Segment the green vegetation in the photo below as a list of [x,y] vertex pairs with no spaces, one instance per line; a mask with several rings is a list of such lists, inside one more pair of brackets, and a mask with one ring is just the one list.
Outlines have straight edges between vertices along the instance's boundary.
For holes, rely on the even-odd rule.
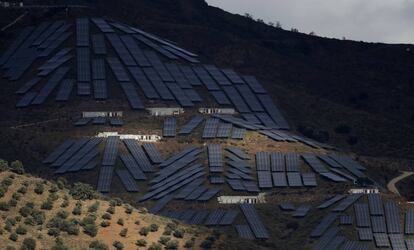
[[109,220],[112,218],[111,214],[107,213],[106,213],[102,215],[102,219]]
[[155,242],[147,249],[150,250],[162,250],[162,245],[158,243],[155,243]]
[[179,238],[183,238],[184,236],[185,231],[182,229],[176,229],[173,234],[174,237]]
[[78,182],[76,183],[74,183],[69,192],[72,197],[77,200],[90,200],[95,199],[99,196],[97,194],[91,185]]
[[96,212],[98,209],[100,204],[97,200],[95,203],[88,207],[88,212],[91,213]]
[[94,241],[89,244],[89,248],[95,250],[109,250],[109,247],[105,244],[102,242],[96,240]]
[[115,241],[113,244],[114,247],[118,250],[122,250],[124,247],[123,243],[119,242],[120,241]]
[[150,225],[150,230],[151,232],[155,232],[158,231],[159,227],[158,225],[153,223],[153,224]]
[[148,244],[147,243],[145,239],[139,239],[138,241],[137,239],[136,245],[139,246],[144,247]]
[[110,226],[110,222],[107,220],[103,220],[105,221],[102,221],[100,225],[102,226],[100,227],[106,227]]
[[58,237],[57,239],[56,237],[55,244],[56,245],[52,246],[51,250],[69,250],[69,248],[65,246],[62,239]]
[[34,192],[37,194],[41,195],[41,193],[42,195],[44,191],[44,187],[43,183],[39,182],[35,184]]
[[123,226],[124,224],[124,220],[121,218],[119,218],[117,222],[117,224]]
[[79,201],[78,201],[75,206],[75,207],[72,212],[73,215],[81,215],[82,211],[82,203]]
[[126,228],[124,228],[124,230],[123,228],[119,234],[121,237],[126,237],[127,233],[128,233],[128,229]]
[[36,248],[36,240],[32,238],[25,238],[22,243],[22,245],[20,249],[23,250],[23,249],[26,250],[35,250]]
[[16,233],[20,235],[25,235],[27,233],[27,229],[24,227],[20,225],[16,228]]
[[166,236],[161,236],[158,241],[160,243],[163,245],[167,245],[165,244],[171,240],[171,238]]
[[150,231],[150,228],[146,227],[142,227],[139,232],[139,234],[143,236],[147,236]]

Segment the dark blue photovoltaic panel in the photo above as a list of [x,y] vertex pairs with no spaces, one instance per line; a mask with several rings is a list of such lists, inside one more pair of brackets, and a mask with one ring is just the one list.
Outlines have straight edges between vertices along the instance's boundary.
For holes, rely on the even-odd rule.
[[145,175],[141,169],[139,165],[132,156],[131,154],[127,153],[120,156],[120,157],[125,166],[132,175],[134,179],[139,180],[145,180],[147,179]]
[[93,87],[94,93],[94,98],[97,99],[103,99],[103,100],[108,98],[107,88],[107,84],[106,80],[92,80]]
[[118,81],[123,82],[129,82],[130,80],[130,79],[126,71],[124,66],[121,63],[118,58],[114,57],[107,57],[107,61],[115,76]]
[[89,46],[89,19],[87,18],[77,18],[76,21],[76,46]]
[[[390,244],[388,236],[386,233],[374,233],[373,236],[374,236],[375,244],[378,248],[385,247],[390,247]],[[414,249],[414,248],[408,248],[410,249]]]
[[[178,57],[169,51],[155,43],[143,36],[136,34],[133,36],[139,41],[150,47],[154,50],[158,52],[169,59],[174,60],[178,59]],[[150,51],[153,53],[154,53],[154,51]],[[158,58],[158,55],[157,56]]]
[[286,171],[289,172],[299,172],[300,169],[299,164],[299,155],[298,155],[295,153],[289,153],[285,155],[286,161]]
[[143,68],[143,70],[145,74],[148,78],[160,96],[162,100],[174,100],[174,98],[173,96],[165,84],[156,71],[152,68]]
[[248,223],[254,234],[257,239],[268,239],[269,237],[267,230],[261,220],[255,208],[252,204],[241,204],[240,207]]
[[338,217],[338,214],[336,213],[330,213],[326,215],[321,221],[312,231],[310,235],[312,237],[319,237],[323,235],[324,233]]
[[139,189],[136,183],[131,175],[128,171],[129,170],[121,169],[117,169],[116,172],[118,176],[123,184],[125,188],[128,192],[139,192]]
[[170,52],[179,57],[180,57],[190,63],[198,63],[201,62],[197,59],[187,55],[179,50],[177,50],[169,46],[165,45],[163,45],[162,48],[165,49]]
[[223,167],[222,150],[221,145],[217,144],[210,144],[207,146],[208,150],[208,163],[210,168],[213,167]]
[[340,225],[352,225],[353,221],[353,217],[349,215],[341,215],[339,219],[340,220],[339,224],[340,222]]
[[229,81],[217,67],[213,65],[204,65],[204,67],[208,72],[216,81],[220,85],[231,85],[231,83]]
[[177,124],[176,119],[175,117],[167,117],[164,119],[164,123],[163,136],[166,137],[175,137],[176,135],[176,128]]
[[263,112],[264,110],[257,98],[256,96],[247,85],[236,85],[236,87],[239,92],[252,111],[257,112]]
[[192,191],[189,195],[184,198],[184,200],[189,201],[195,200],[199,198],[202,194],[206,192],[208,188],[204,186],[199,186],[192,190]]
[[286,174],[285,172],[273,172],[272,174],[273,184],[274,182],[274,187],[287,187],[288,185]]
[[195,89],[183,89],[184,92],[188,99],[193,102],[202,102],[203,100],[200,95],[199,95]]
[[71,146],[75,143],[74,142],[73,140],[67,140],[61,144],[44,160],[43,161],[44,164],[48,164],[52,163],[60,156]]
[[144,54],[142,50],[138,45],[132,36],[128,35],[124,35],[120,37],[122,41],[123,42],[130,53],[138,65],[142,67],[146,67],[151,66],[151,64],[147,59]]
[[92,42],[92,46],[95,54],[98,55],[106,55],[107,51],[106,50],[105,38],[104,35],[100,34],[93,34],[91,38]]
[[270,162],[269,153],[265,152],[259,152],[255,154],[256,160],[256,167],[257,171],[270,171]]
[[203,84],[209,91],[220,90],[220,88],[215,81],[202,66],[196,66],[192,68],[196,74]]
[[90,82],[91,80],[91,70],[90,53],[90,49],[86,47],[79,47],[81,48],[77,48],[77,58],[77,81],[82,82]]
[[15,93],[16,94],[24,94],[28,92],[28,91],[42,80],[42,78],[37,76],[28,81],[18,89]]
[[110,186],[111,186],[114,169],[114,166],[101,166],[101,168],[99,174],[97,187],[97,191],[104,193],[106,193],[110,192]]
[[110,33],[115,32],[109,25],[106,21],[101,18],[92,18],[92,20],[98,27],[103,33]]
[[157,164],[161,163],[164,161],[159,151],[156,147],[155,144],[151,143],[146,143],[142,144],[143,147],[150,159],[152,163]]
[[77,94],[80,96],[89,96],[91,93],[91,86],[90,82],[78,82],[77,85]]
[[389,234],[401,234],[400,221],[399,211],[398,207],[394,201],[388,201],[384,203],[385,215],[387,227],[387,230]]
[[0,58],[0,66],[6,63],[10,57],[14,54],[19,47],[26,39],[31,33],[34,29],[34,27],[32,26],[27,26],[29,27],[24,27],[17,37],[17,38],[13,40],[13,41],[6,51],[3,54]]
[[56,96],[55,100],[58,101],[68,101],[71,94],[72,90],[73,89],[75,80],[73,79],[64,79],[61,83],[61,85]]
[[234,139],[238,139],[240,140],[244,139],[244,134],[245,136],[246,129],[242,128],[233,127],[231,138]]
[[174,96],[176,100],[180,105],[182,107],[193,107],[194,105],[192,101],[188,98],[183,90],[174,82],[171,82],[167,84],[166,85]]
[[372,215],[384,215],[384,211],[382,202],[381,195],[379,194],[368,194],[368,199],[370,211],[371,216]]
[[257,80],[254,76],[243,76],[244,81],[246,82],[253,91],[254,93],[259,94],[266,94],[267,92],[263,87]]
[[208,118],[205,124],[205,126],[203,132],[202,138],[205,139],[211,139],[216,137],[217,130],[219,122],[219,120],[215,118]]
[[128,69],[133,78],[148,99],[158,99],[160,98],[153,86],[149,81],[140,67],[128,67]]
[[371,223],[370,222],[369,209],[368,204],[364,203],[356,203],[354,206],[356,223],[357,227],[370,227]]
[[333,226],[333,227],[326,231],[326,233],[318,240],[313,249],[316,250],[323,250],[327,249],[326,247],[334,238],[337,234],[338,232],[338,228],[335,226]]
[[304,154],[302,156],[305,162],[317,173],[326,173],[330,171],[323,165],[321,161],[318,160],[315,155],[309,154]]
[[225,92],[223,92],[219,90],[215,90],[217,91],[211,91],[209,92],[214,98],[218,104],[223,105],[231,105],[231,103],[230,101],[224,93]]
[[335,195],[335,196],[327,200],[317,207],[320,209],[323,209],[328,207],[336,203],[346,197],[344,196],[346,195]]
[[160,59],[157,54],[153,51],[151,51],[145,50],[144,53],[147,58],[150,62],[156,71],[164,82],[174,82],[174,79],[166,68],[164,64]]
[[273,187],[272,180],[272,175],[270,171],[257,171],[257,175],[258,179],[259,188],[263,189],[267,188],[271,188]]
[[107,39],[109,40],[112,46],[117,53],[122,62],[127,66],[135,66],[137,65],[135,61],[117,34],[113,33],[109,33],[111,34],[105,34]]
[[292,214],[293,217],[305,217],[308,213],[310,211],[311,207],[310,205],[302,205],[298,207]]
[[405,234],[414,234],[414,211],[412,210],[407,210],[405,216]]
[[289,129],[290,127],[285,119],[282,115],[280,111],[276,106],[270,96],[268,95],[259,94],[257,96],[259,100],[263,106],[266,111],[276,124],[282,129]]
[[344,211],[353,204],[361,198],[363,196],[360,194],[353,194],[349,195],[339,203],[336,207],[331,210],[334,212],[342,212]]
[[188,81],[187,79],[181,71],[178,64],[170,63],[166,63],[165,66],[172,76],[177,84],[178,84],[180,88],[185,89],[191,89],[192,87],[192,86]]
[[223,89],[227,96],[231,101],[238,112],[243,113],[249,113],[251,112],[249,108],[245,102],[236,89],[232,86],[223,86]]
[[371,216],[372,230],[373,233],[385,233],[387,232],[385,218],[384,216]]
[[141,168],[143,172],[153,172],[154,170],[149,160],[145,154],[145,153],[141,147],[136,140],[132,139],[124,139],[124,144],[125,144],[137,163],[138,163]]
[[201,124],[204,119],[202,116],[196,115],[186,124],[180,129],[179,134],[190,134],[195,128]]
[[187,79],[189,83],[193,86],[201,86],[202,84],[202,83],[195,73],[191,67],[192,66],[183,65],[179,65],[181,71]]
[[206,219],[205,223],[203,223],[207,226],[210,226],[219,225],[220,222],[226,211],[223,209],[214,209],[208,216]]
[[132,109],[137,110],[142,110],[145,108],[143,102],[139,96],[135,87],[131,82],[121,82],[118,84],[120,84],[127,98]]
[[105,60],[102,58],[96,58],[92,60],[92,79],[99,80],[105,80],[106,78],[105,64]]
[[277,152],[273,152],[272,154],[271,152],[270,158],[271,168],[272,172],[282,172],[286,171],[285,163],[285,159],[284,154]]
[[232,125],[233,124],[229,123],[220,122],[218,126],[216,137],[219,138],[228,138],[231,134],[232,129]]
[[18,102],[16,105],[16,108],[21,108],[28,107],[36,97],[39,94],[36,92],[27,92]]
[[265,127],[270,128],[276,129],[280,128],[278,126],[267,113],[255,113],[255,116],[259,119],[260,123],[264,125]]
[[303,186],[301,176],[299,172],[289,172],[288,171],[287,176],[289,187],[299,187]]
[[229,80],[234,84],[243,84],[244,82],[244,81],[234,70],[230,69],[223,69],[221,70]]
[[47,82],[39,92],[39,94],[33,99],[32,104],[38,105],[43,104],[46,100],[46,99],[64,77],[69,70],[69,67],[61,67],[56,70]]
[[315,187],[317,186],[316,175],[313,173],[302,173],[302,177],[303,185],[307,187]]
[[114,166],[117,158],[118,151],[118,147],[119,137],[115,136],[109,136],[106,141],[106,143],[103,157],[102,161],[102,165],[105,166]]
[[253,233],[248,225],[236,225],[235,227],[237,232],[239,236],[239,237],[250,240],[254,240],[254,236]]

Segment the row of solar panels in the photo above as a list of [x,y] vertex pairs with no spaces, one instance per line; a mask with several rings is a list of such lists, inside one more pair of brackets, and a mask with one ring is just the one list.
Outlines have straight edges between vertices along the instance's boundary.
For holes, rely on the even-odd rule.
[[235,220],[239,214],[238,210],[226,209],[218,209],[210,210],[204,209],[200,210],[196,209],[190,209],[186,210],[177,210],[173,211],[169,210],[158,214],[162,216],[182,221],[189,224],[201,225],[210,226],[225,226],[232,225]]

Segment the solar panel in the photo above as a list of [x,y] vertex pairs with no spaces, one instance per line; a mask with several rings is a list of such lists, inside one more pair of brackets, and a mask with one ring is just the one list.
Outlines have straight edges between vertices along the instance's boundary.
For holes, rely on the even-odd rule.
[[98,100],[104,100],[108,98],[107,84],[106,80],[92,80],[92,82],[94,93],[94,98]]
[[120,118],[115,117],[111,118],[110,118],[109,122],[111,126],[122,126],[124,125],[124,121]]
[[284,211],[291,211],[295,210],[295,208],[293,204],[291,203],[282,203],[280,204],[279,205],[280,209]]
[[105,34],[106,38],[107,38],[119,57],[126,66],[135,66],[137,65],[135,61],[117,34],[113,33],[108,33],[110,34]]
[[271,188],[273,187],[272,182],[272,176],[270,171],[257,171],[258,182],[259,188],[263,189],[266,188]]
[[414,239],[407,239],[405,240],[407,247],[408,250],[413,250],[414,248]]
[[240,140],[244,139],[244,138],[246,131],[244,128],[240,128],[234,127],[233,128],[231,136],[232,139],[236,139]]
[[176,126],[177,126],[176,122],[176,118],[174,117],[167,117],[164,119],[164,123],[163,136],[166,137],[175,137],[176,135]]
[[109,25],[106,21],[101,18],[92,18],[92,20],[103,33],[110,33],[115,32]]
[[74,144],[74,141],[72,140],[66,140],[61,144],[50,154],[47,157],[42,163],[47,164],[53,163],[56,159],[64,153],[68,148]]
[[255,154],[256,162],[256,167],[257,171],[270,171],[270,158],[269,153],[265,152],[259,152]]
[[253,91],[254,93],[259,94],[266,94],[267,92],[254,76],[243,76],[244,81],[246,82]]
[[49,79],[39,92],[37,96],[33,99],[32,104],[38,105],[43,104],[46,100],[46,99],[64,77],[69,70],[69,67],[61,67],[56,70]]
[[342,178],[342,177],[330,172],[325,172],[327,173],[320,173],[320,175],[335,182],[346,182],[346,179]]
[[207,226],[210,226],[219,225],[221,220],[224,215],[226,211],[223,209],[214,209],[208,216],[206,219],[205,223],[203,223]]
[[160,96],[162,100],[174,100],[174,98],[170,91],[166,86],[165,84],[156,71],[152,68],[143,68],[143,70],[145,74],[148,78]]
[[285,159],[284,154],[283,154],[279,152],[272,152],[270,156],[271,170],[274,172],[282,172],[286,171],[285,163]]
[[338,204],[332,211],[337,212],[342,212],[344,211],[353,204],[357,201],[362,197],[362,194],[352,194],[350,195],[349,195]]
[[315,245],[313,249],[316,250],[323,250],[328,249],[327,246],[329,243],[330,242],[334,239],[338,232],[338,228],[337,227],[333,227],[326,231],[326,232],[318,241]]
[[76,18],[76,46],[89,46],[89,19],[87,18]]
[[107,57],[107,61],[114,74],[116,79],[120,82],[129,82],[130,80],[130,79],[125,69],[121,63],[118,58],[114,57]]
[[227,210],[221,219],[219,223],[220,225],[224,226],[233,224],[233,223],[238,215],[240,213],[236,210]]
[[254,181],[242,181],[242,184],[247,192],[256,193],[260,192],[260,190],[256,182]]
[[323,235],[324,233],[338,217],[338,214],[336,213],[330,213],[326,215],[325,215],[321,221],[312,231],[310,235],[312,237],[319,237]]
[[340,222],[340,225],[352,225],[353,221],[353,220],[352,216],[348,215],[341,215],[339,219],[340,220],[339,224]]
[[407,210],[405,214],[405,234],[414,234],[414,210]]
[[132,155],[135,160],[138,164],[143,172],[153,172],[154,170],[150,162],[146,156],[145,153],[135,139],[124,139],[123,141]]
[[75,79],[64,79],[61,83],[55,99],[57,101],[68,101],[70,97],[70,95],[74,86]]
[[287,187],[288,185],[286,174],[285,172],[273,172],[272,174],[273,182],[275,187]]
[[179,65],[179,67],[181,71],[187,79],[189,83],[193,86],[201,86],[202,84],[200,80],[194,72],[191,66],[183,65]]
[[294,217],[302,218],[306,216],[311,209],[311,206],[309,205],[302,205],[298,207],[292,214],[293,218]]
[[179,67],[179,65],[171,63],[170,63],[165,64],[165,65],[167,69],[170,73],[174,79],[177,84],[178,84],[180,88],[185,89],[191,89],[192,87],[188,80],[187,79],[181,71]]
[[149,81],[142,70],[138,67],[128,67],[128,69],[134,79],[144,94],[148,99],[158,99],[160,98],[152,84]]
[[[146,38],[146,37],[137,34],[133,36],[139,41],[150,47],[154,50],[158,52],[164,56],[169,59],[174,60],[178,59],[178,58],[175,54],[170,52],[170,51]],[[151,52],[153,52],[152,50]]]
[[132,36],[128,35],[124,35],[120,37],[122,41],[125,45],[128,50],[131,54],[134,59],[138,65],[142,67],[146,67],[151,66],[151,64],[145,56],[142,49],[140,48]]
[[77,85],[77,94],[80,96],[87,96],[91,94],[91,86],[90,82],[78,82]]
[[172,156],[168,159],[164,161],[164,162],[160,164],[160,168],[161,166],[162,168],[172,164],[173,163],[185,156],[191,153],[196,151],[198,148],[194,146],[189,146],[191,147],[186,148],[178,153]]
[[343,195],[337,194],[339,195],[336,195],[322,203],[322,204],[318,206],[319,209],[323,209],[331,206],[341,200],[345,198],[347,196]]
[[256,96],[247,85],[236,85],[236,87],[239,92],[252,111],[257,112],[263,112],[264,110],[262,106],[258,100]]
[[176,196],[175,194],[175,199],[183,199],[190,195],[193,191],[201,185],[204,181],[203,179],[196,179],[186,185]]
[[27,26],[22,29],[17,37],[13,40],[11,44],[3,54],[0,58],[0,66],[6,63],[9,59],[16,51],[20,46],[32,32],[34,29],[34,27],[32,26]]
[[330,171],[319,161],[315,155],[310,154],[306,154],[301,156],[303,157],[303,158],[306,163],[317,173],[325,173]]
[[385,233],[387,232],[386,227],[385,217],[383,216],[371,216],[372,227],[372,231],[375,233]]
[[204,67],[207,71],[212,77],[214,79],[218,82],[219,85],[231,85],[231,83],[229,81],[217,67],[213,65],[204,65]]
[[144,51],[144,53],[147,58],[150,62],[156,71],[164,82],[173,82],[174,80],[170,73],[169,72],[166,68],[164,64],[158,56],[154,51],[149,51],[148,50]]
[[193,70],[203,84],[209,91],[220,90],[220,88],[215,81],[203,67],[199,66],[195,66],[194,68],[193,66]]
[[389,240],[388,235],[385,233],[374,233],[373,236],[375,241],[375,245],[379,248],[385,247],[389,247],[391,246]]
[[208,152],[208,163],[210,168],[215,167],[223,167],[222,151],[221,146],[222,145],[216,144],[210,144],[207,146]]
[[193,107],[194,105],[194,103],[187,97],[185,93],[176,83],[172,82],[171,82],[167,84],[166,85],[171,92],[174,96],[176,101],[180,104],[181,107]]
[[391,248],[394,250],[406,250],[407,248],[405,244],[405,242],[403,236],[399,234],[390,234],[389,237],[391,245]]
[[203,120],[204,120],[202,116],[196,115],[186,124],[180,129],[179,134],[190,134],[196,127],[200,125]]
[[250,159],[248,155],[242,150],[236,147],[227,147],[226,150],[237,156],[239,158],[243,160],[248,160]]
[[205,139],[211,139],[216,137],[218,125],[219,124],[219,120],[215,118],[208,118],[206,121],[205,126],[203,132],[202,138]]
[[114,166],[116,162],[118,150],[118,143],[119,137],[115,136],[109,136],[106,141],[106,143],[103,157],[102,161],[102,165],[105,166]]
[[197,201],[207,201],[211,199],[218,194],[221,190],[220,188],[210,188],[205,192],[199,197],[198,197]]
[[299,164],[299,156],[295,153],[287,153],[286,155],[285,153],[286,163],[286,171],[289,172],[299,172],[300,169]]
[[16,94],[24,94],[26,93],[42,80],[42,78],[40,77],[34,77],[21,86],[15,93]]
[[239,236],[239,237],[250,240],[254,240],[254,236],[253,233],[248,225],[236,225],[235,227],[237,232]]
[[190,222],[190,224],[200,225],[203,224],[204,221],[207,216],[208,216],[209,212],[206,210],[200,210],[199,212],[198,210],[192,218]]
[[186,210],[180,215],[179,220],[184,221],[184,222],[189,223],[194,215],[195,215],[196,211],[189,209]]
[[395,202],[391,201],[388,201],[384,203],[385,215],[388,233],[391,234],[397,234],[401,233],[400,224],[400,219],[398,207]]
[[216,137],[219,138],[228,138],[230,136],[232,129],[232,124],[228,123],[220,122],[218,126]]
[[125,188],[128,192],[139,192],[139,189],[132,176],[131,175],[128,171],[129,170],[121,169],[117,169],[116,172],[121,181]]
[[289,172],[288,171],[287,176],[289,187],[301,187],[303,186],[301,177],[300,173],[296,172]]
[[149,212],[155,214],[161,211],[173,198],[173,196],[169,195],[167,196],[165,196],[156,203],[153,207],[149,209]]
[[363,167],[349,157],[345,156],[341,156],[334,154],[329,155],[329,156],[340,164],[346,169],[354,175],[359,178],[364,178],[366,177],[364,173],[360,171],[364,168]]
[[105,64],[105,60],[102,58],[96,58],[92,60],[92,79],[99,80],[105,80],[106,78]]
[[316,187],[317,185],[316,177],[314,173],[302,173],[302,175],[303,185],[307,187]]
[[358,243],[360,242],[354,241],[346,240],[344,244],[341,249],[342,250],[368,250],[368,246],[364,244]]
[[136,180],[145,180],[147,179],[145,175],[142,171],[139,165],[134,159],[131,154],[127,153],[120,155],[120,157],[125,166],[132,175],[132,177]]
[[279,127],[281,129],[289,129],[290,127],[278,108],[277,107],[274,103],[270,96],[268,95],[259,94],[257,97],[263,106],[266,111],[273,120]]
[[235,88],[232,86],[223,86],[223,90],[234,106],[238,112],[243,113],[249,113],[251,112],[249,108],[246,103]]
[[53,167],[59,167],[61,166],[69,159],[82,147],[88,142],[88,139],[80,139],[73,144],[61,155],[50,165]]
[[77,80],[80,82],[90,82],[91,80],[91,70],[90,53],[90,49],[86,47],[80,47],[76,49],[77,53]]
[[99,174],[97,187],[97,191],[104,193],[106,193],[110,192],[110,188],[112,180],[114,170],[114,166],[101,166],[101,168]]
[[193,102],[202,102],[203,100],[200,95],[199,95],[195,89],[183,89],[183,91],[189,100]]
[[267,230],[261,220],[255,208],[252,204],[240,204],[240,208],[242,211],[250,227],[254,234],[257,239],[268,239],[269,237]]
[[99,155],[99,150],[96,148],[95,148],[89,152],[85,155],[67,171],[70,172],[76,172],[82,170],[89,170],[95,168],[97,164],[97,162],[95,158]]
[[141,145],[143,146],[143,148],[146,152],[150,159],[152,163],[157,164],[161,163],[164,161],[160,153],[156,147],[155,144],[151,143],[145,143]]
[[359,227],[370,227],[371,223],[370,222],[369,209],[367,204],[363,203],[356,203],[354,206],[355,213],[356,225]]
[[382,200],[380,194],[368,194],[368,199],[370,211],[371,216],[372,215],[382,215],[384,214],[384,210],[382,204]]
[[341,165],[337,162],[331,158],[330,159],[329,155],[318,155],[319,160],[320,159],[331,167],[336,168],[343,168],[342,165]]
[[131,82],[121,82],[118,84],[120,84],[128,100],[130,107],[135,110],[143,110],[145,107],[143,102],[139,96],[135,87]]
[[231,188],[235,191],[244,191],[246,189],[241,181],[242,180],[234,179],[226,179],[227,182]]
[[222,73],[234,84],[243,84],[244,82],[244,80],[232,69],[221,69]]
[[97,55],[106,55],[107,53],[105,41],[105,37],[101,34],[93,34],[91,37],[92,45],[94,52]]
[[210,183],[213,184],[224,184],[225,182],[224,178],[223,178],[220,176],[211,176],[210,179]]
[[35,99],[38,94],[37,92],[27,92],[18,102],[16,105],[16,108],[22,108],[30,106],[30,105],[34,99]]
[[350,180],[355,183],[358,180],[352,176],[351,175],[344,172],[338,169],[334,168],[330,168],[329,170],[337,174],[341,177],[343,177],[349,180]]

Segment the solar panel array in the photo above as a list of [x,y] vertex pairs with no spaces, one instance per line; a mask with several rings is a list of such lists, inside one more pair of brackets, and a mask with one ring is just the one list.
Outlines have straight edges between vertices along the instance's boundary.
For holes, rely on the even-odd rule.
[[76,21],[76,39],[77,37],[76,45],[79,46],[84,46],[88,47],[89,45],[89,19],[87,18],[77,18]]
[[138,165],[139,165],[142,171],[146,173],[149,172],[153,172],[154,170],[153,166],[152,165],[146,155],[144,151],[135,139],[124,139],[123,141],[125,145]]
[[163,136],[166,137],[175,137],[176,135],[176,129],[177,125],[176,118],[174,117],[167,117],[164,119],[164,123]]
[[208,139],[215,138],[217,133],[217,129],[219,124],[219,120],[215,118],[208,118],[206,121],[202,136],[203,139]]
[[114,136],[110,136],[109,138],[108,136],[106,143],[103,157],[102,161],[102,165],[105,166],[114,166],[116,162],[118,151],[118,147],[119,137]]
[[179,134],[189,134],[194,131],[195,128],[201,124],[203,120],[204,120],[202,116],[196,115],[186,124],[180,129]]
[[242,204],[241,203],[240,208],[244,215],[256,239],[268,239],[269,235],[255,208],[252,204]]
[[117,168],[116,173],[120,179],[125,188],[128,192],[139,192],[139,189],[131,174],[127,171],[129,170],[122,169],[118,169]]
[[114,166],[107,166],[103,165],[100,170],[98,180],[97,189],[99,192],[106,193],[110,192],[110,188],[111,186],[114,169]]

